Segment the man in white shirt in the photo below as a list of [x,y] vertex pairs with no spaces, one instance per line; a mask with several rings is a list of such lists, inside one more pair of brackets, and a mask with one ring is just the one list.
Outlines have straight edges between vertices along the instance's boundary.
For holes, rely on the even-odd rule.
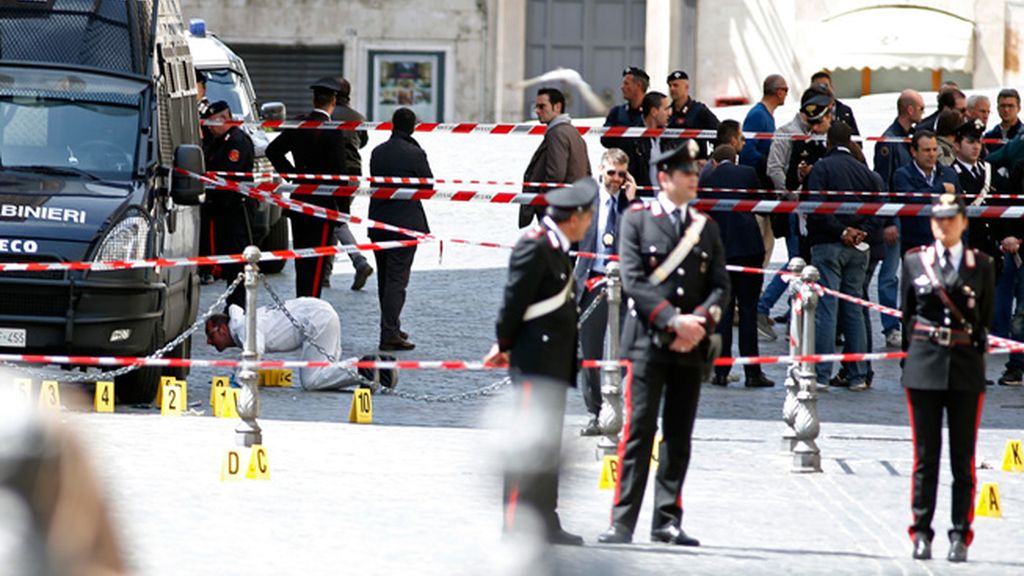
[[[281,308],[261,306],[257,311],[257,351],[261,356],[266,353],[289,352],[301,349],[301,361],[319,361],[332,360],[324,355],[316,346],[340,361],[342,352],[340,319],[331,304],[318,298],[303,297],[285,301],[288,314],[300,325],[295,327]],[[242,347],[246,337],[245,312],[240,307],[233,305],[228,308],[228,314],[217,314],[207,319],[206,330],[209,344],[220,351],[233,347]],[[355,371],[337,366],[316,368],[303,368],[298,371],[300,384],[304,389],[320,391],[335,391],[361,384]]]

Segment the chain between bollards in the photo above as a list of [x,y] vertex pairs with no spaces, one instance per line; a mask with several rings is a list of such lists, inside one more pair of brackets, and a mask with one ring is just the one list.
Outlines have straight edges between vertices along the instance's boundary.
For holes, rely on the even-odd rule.
[[255,444],[262,444],[262,431],[256,420],[260,411],[260,404],[258,384],[258,374],[252,363],[259,360],[257,345],[257,297],[259,278],[258,263],[262,254],[256,246],[248,246],[242,254],[247,262],[244,271],[244,282],[246,289],[246,336],[243,344],[242,363],[237,379],[241,386],[241,390],[238,396],[237,409],[241,421],[236,428],[236,441],[240,446],[250,447]]

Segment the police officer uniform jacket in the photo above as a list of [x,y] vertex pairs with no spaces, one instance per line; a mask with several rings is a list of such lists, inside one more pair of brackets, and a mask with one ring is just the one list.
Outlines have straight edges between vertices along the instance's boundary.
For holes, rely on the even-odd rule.
[[649,278],[678,244],[680,237],[672,218],[657,198],[648,205],[634,204],[626,214],[620,226],[620,253],[624,293],[628,298],[629,311],[623,328],[622,347],[624,356],[636,360],[671,362],[701,366],[707,361],[708,338],[687,354],[669,351],[669,345],[674,338],[668,323],[676,314],[690,313],[704,317],[706,334],[713,334],[724,303],[728,301],[730,286],[725,266],[725,253],[717,225],[713,219],[691,208],[684,208],[684,233],[699,218],[706,219],[698,241],[680,265],[669,272],[663,282],[654,283]]
[[[519,239],[510,257],[509,276],[496,326],[497,342],[501,352],[510,352],[510,365],[514,372],[524,375],[548,376],[575,387],[576,376],[577,310],[573,269],[568,254],[569,244],[550,218],[543,218]],[[533,305],[546,301],[563,302],[550,313],[527,319],[527,312]]]
[[[973,168],[957,159],[951,166],[957,175],[968,205],[989,205],[994,203],[982,196],[994,193],[991,184],[991,169],[985,161],[979,160]],[[971,218],[967,234],[968,244],[972,247],[980,250],[994,258],[1001,258],[1000,246],[1002,227],[1001,219],[981,218]],[[997,269],[1001,265],[998,259],[995,262]]]
[[[875,148],[873,170],[880,175],[887,190],[892,190],[893,177],[897,169],[913,162],[909,143],[899,142],[878,142]],[[883,133],[883,137],[892,137],[905,138],[911,136],[911,131],[904,130],[896,119]]]
[[[208,134],[203,144],[206,169],[210,171],[253,172],[255,157],[254,146],[250,137],[238,126],[230,128],[221,138],[214,138],[212,134]],[[220,207],[235,206],[241,204],[255,204],[255,201],[247,202],[245,197],[233,191],[209,189],[207,193],[207,202]]]
[[[942,254],[937,252],[935,242],[928,245],[912,249],[904,256],[901,279],[903,323],[903,348],[907,353],[903,373],[903,387],[917,390],[948,390],[968,392],[984,392],[986,385],[984,354],[987,347],[987,329],[993,318],[995,295],[995,277],[992,259],[981,251],[964,246],[955,282],[946,283],[941,270]],[[939,289],[932,280],[926,266],[941,285],[947,296],[963,317],[963,323],[946,303]]]

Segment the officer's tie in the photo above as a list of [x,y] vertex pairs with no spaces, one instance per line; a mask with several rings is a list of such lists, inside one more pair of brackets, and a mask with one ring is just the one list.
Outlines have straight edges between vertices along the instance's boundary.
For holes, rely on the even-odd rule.
[[677,236],[681,237],[683,233],[683,222],[681,209],[677,207],[671,214],[672,214],[677,235]]
[[943,280],[947,285],[951,285],[955,283],[957,274],[956,270],[952,261],[952,252],[947,248],[944,253],[944,260],[942,267]]

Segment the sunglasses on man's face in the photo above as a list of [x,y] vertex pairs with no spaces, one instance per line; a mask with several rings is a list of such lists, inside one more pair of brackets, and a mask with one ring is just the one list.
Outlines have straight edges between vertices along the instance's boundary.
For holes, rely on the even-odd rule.
[[620,178],[625,179],[627,176],[627,172],[623,171],[609,170],[606,172],[606,176],[610,177],[617,176]]

